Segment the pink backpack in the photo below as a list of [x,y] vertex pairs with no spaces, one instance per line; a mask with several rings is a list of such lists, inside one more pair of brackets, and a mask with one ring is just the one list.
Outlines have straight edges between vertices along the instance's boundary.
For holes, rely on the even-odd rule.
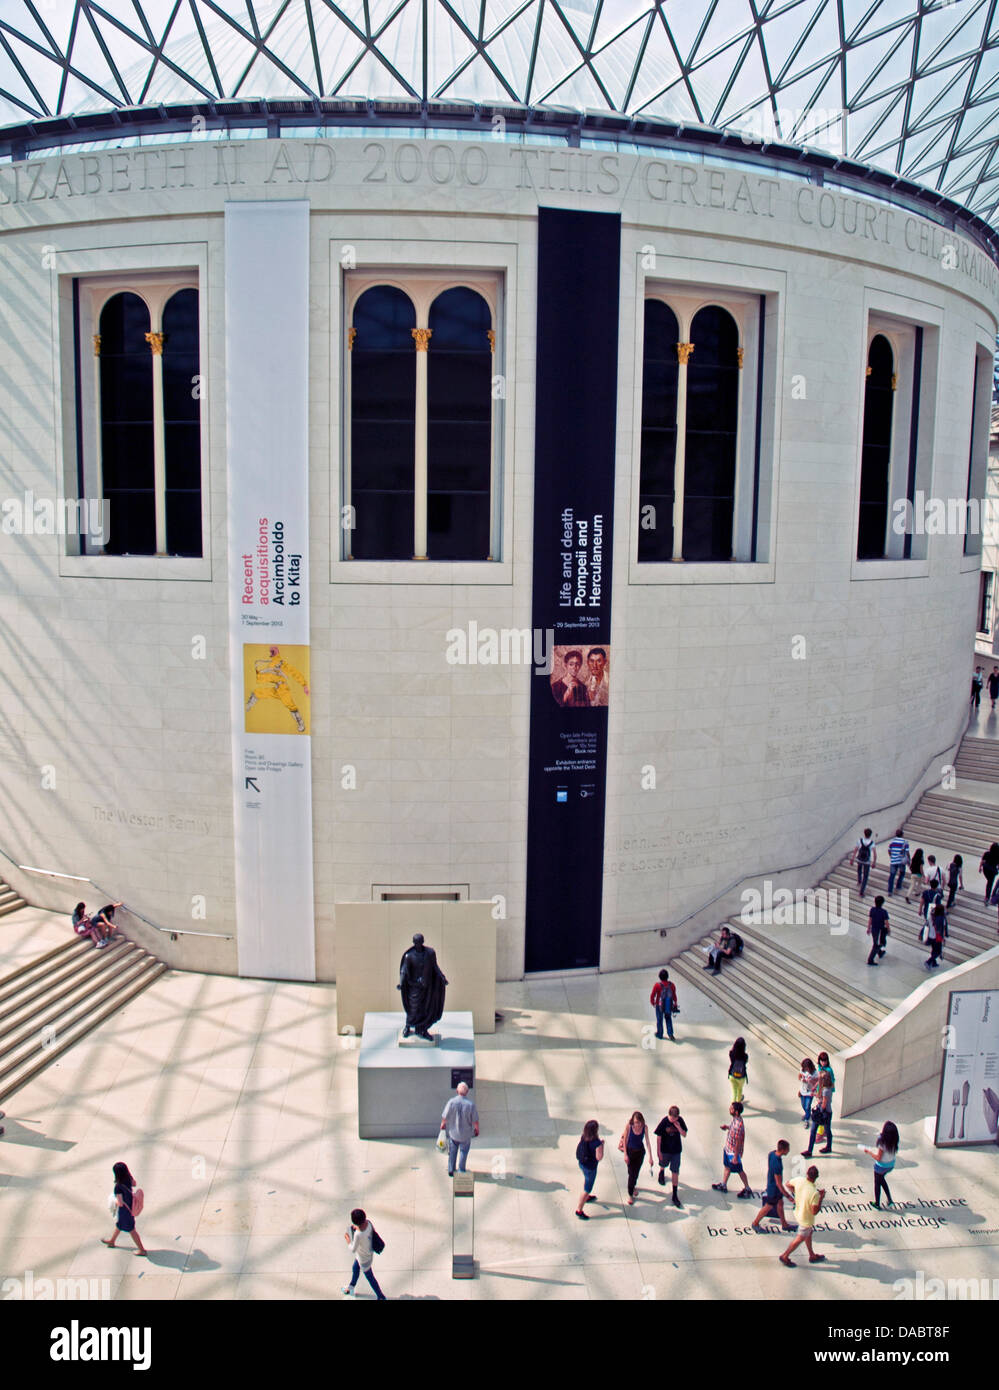
[[143,1189],[136,1187],[132,1191],[131,1210],[133,1219],[138,1217],[142,1213],[144,1205],[144,1194]]

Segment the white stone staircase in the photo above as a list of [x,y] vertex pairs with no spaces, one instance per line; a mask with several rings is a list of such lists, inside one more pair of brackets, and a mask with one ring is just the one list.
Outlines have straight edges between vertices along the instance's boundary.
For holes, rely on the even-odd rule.
[[[892,1006],[869,996],[735,918],[726,923],[746,942],[743,954],[733,961],[725,961],[719,977],[704,970],[715,932],[667,962],[671,971],[716,1003],[746,1031],[762,1039],[773,1052],[796,1069],[802,1058],[823,1049],[831,1053],[849,1048],[892,1011]],[[926,792],[903,825],[912,850],[923,845],[945,868],[955,853],[963,855],[965,887],[948,913],[949,935],[944,947],[944,965],[961,963],[999,944],[996,909],[983,905],[984,881],[977,868],[983,851],[999,837],[999,805],[939,792]],[[852,936],[865,940],[868,913],[876,894],[887,895],[888,863],[887,840],[883,838],[864,899],[858,897],[856,871],[845,857],[818,886],[827,890],[847,890]],[[999,783],[999,741],[965,737],[955,764],[958,780]],[[919,901],[906,905],[904,891],[888,900],[891,926],[890,950],[904,944],[926,954],[919,940]]]

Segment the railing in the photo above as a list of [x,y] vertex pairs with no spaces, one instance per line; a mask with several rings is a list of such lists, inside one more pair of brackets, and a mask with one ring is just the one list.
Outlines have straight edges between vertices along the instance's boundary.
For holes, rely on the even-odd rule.
[[[108,901],[118,901],[111,893],[91,878],[20,864],[0,848],[0,857],[21,872],[90,885],[98,895]],[[172,928],[164,927],[153,921],[127,903],[122,903],[130,914],[156,932],[175,938],[181,935],[189,935],[194,937],[233,940],[233,933],[219,933],[190,929]]]
[[[756,879],[774,877],[809,867],[825,856],[848,831],[850,826],[857,820],[856,816],[851,818],[820,852],[807,860],[795,865],[740,875],[727,886],[677,922],[666,926],[647,926],[607,931],[607,937],[652,933],[664,936],[669,932],[675,931],[725,897],[742,883]],[[923,770],[904,794],[887,805],[864,813],[865,819],[870,818],[892,809],[909,798],[924,779],[933,762],[954,746],[956,740],[952,740],[928,760]],[[966,733],[970,719],[970,710],[964,718],[963,727],[957,736],[956,741],[959,745]]]

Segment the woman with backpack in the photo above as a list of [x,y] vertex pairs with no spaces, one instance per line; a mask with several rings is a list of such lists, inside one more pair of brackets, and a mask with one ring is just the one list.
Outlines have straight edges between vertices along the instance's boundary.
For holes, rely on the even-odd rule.
[[584,1126],[581,1137],[576,1149],[576,1158],[585,1183],[575,1213],[579,1219],[589,1220],[588,1216],[583,1209],[588,1202],[596,1200],[592,1193],[597,1171],[597,1166],[604,1156],[604,1143],[599,1137],[599,1123],[595,1120],[589,1120]]
[[964,889],[962,872],[963,864],[963,858],[960,854],[956,854],[947,868],[947,877],[949,892],[946,907],[948,911],[953,907],[957,892]]
[[134,1179],[125,1163],[119,1162],[113,1165],[115,1183],[113,1196],[116,1204],[116,1226],[111,1238],[102,1238],[102,1242],[110,1248],[116,1248],[117,1237],[120,1232],[129,1233],[137,1247],[137,1256],[147,1256],[148,1252],[143,1245],[135,1224],[135,1219],[141,1212],[144,1204],[142,1189],[136,1187]]
[[730,1065],[728,1070],[733,1102],[742,1102],[744,1086],[748,1081],[748,1054],[744,1038],[738,1036],[729,1052]]
[[345,1239],[349,1244],[354,1257],[351,1282],[340,1291],[346,1296],[353,1296],[359,1276],[362,1270],[378,1301],[387,1301],[374,1275],[373,1268],[373,1255],[384,1250],[384,1243],[377,1234],[363,1209],[353,1209],[350,1214],[351,1230],[345,1233]]
[[921,899],[921,916],[927,921],[930,906],[942,893],[944,881],[942,868],[936,862],[935,856],[928,855],[924,872],[924,887]]

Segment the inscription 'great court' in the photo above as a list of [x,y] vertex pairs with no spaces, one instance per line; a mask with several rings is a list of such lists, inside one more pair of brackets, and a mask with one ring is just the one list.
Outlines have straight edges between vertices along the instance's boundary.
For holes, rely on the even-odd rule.
[[16,223],[8,209],[81,198],[219,189],[224,197],[232,188],[295,189],[318,186],[351,188],[366,186],[477,189],[570,195],[621,206],[634,197],[658,209],[648,221],[664,221],[679,230],[670,210],[679,209],[683,224],[700,231],[699,212],[752,218],[762,225],[783,219],[806,230],[811,237],[839,235],[908,252],[952,274],[966,277],[999,297],[999,270],[986,253],[940,222],[837,188],[735,169],[657,157],[659,152],[639,155],[554,147],[511,147],[501,142],[392,141],[294,139],[262,142],[231,141],[70,154],[0,166],[0,226]]

